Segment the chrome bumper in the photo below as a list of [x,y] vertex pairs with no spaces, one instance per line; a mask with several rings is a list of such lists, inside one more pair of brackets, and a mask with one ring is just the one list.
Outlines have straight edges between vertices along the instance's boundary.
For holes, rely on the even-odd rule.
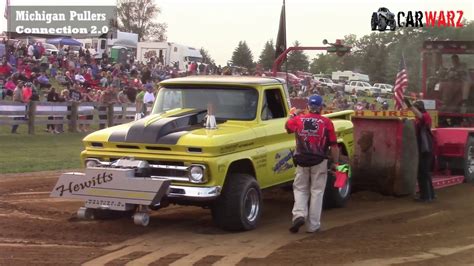
[[203,187],[199,187],[181,186],[171,185],[168,192],[167,196],[170,198],[174,198],[189,199],[206,201],[207,200],[211,200],[216,198],[220,195],[221,191],[221,186]]

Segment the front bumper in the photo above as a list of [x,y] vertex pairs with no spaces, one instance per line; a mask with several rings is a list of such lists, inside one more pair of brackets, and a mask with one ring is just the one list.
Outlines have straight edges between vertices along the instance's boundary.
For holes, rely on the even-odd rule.
[[167,197],[175,199],[191,200],[200,201],[207,201],[215,199],[219,196],[221,192],[221,186],[201,187],[184,186],[176,185],[171,185],[167,194]]

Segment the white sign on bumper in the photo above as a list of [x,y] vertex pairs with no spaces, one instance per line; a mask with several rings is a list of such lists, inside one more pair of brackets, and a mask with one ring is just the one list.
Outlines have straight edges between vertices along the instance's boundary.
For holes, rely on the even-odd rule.
[[134,177],[135,170],[131,169],[109,168],[92,167],[86,169],[85,173],[66,173],[62,174],[50,195],[52,197],[84,199],[86,208],[117,210],[122,211],[130,210],[136,207],[136,205],[144,205],[146,206],[159,204],[163,196],[167,194],[170,184],[170,180],[145,177]]

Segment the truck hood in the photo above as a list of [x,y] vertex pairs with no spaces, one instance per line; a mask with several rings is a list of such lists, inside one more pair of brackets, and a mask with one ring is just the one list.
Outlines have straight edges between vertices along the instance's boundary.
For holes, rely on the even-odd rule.
[[218,129],[210,130],[204,128],[202,122],[205,118],[206,114],[206,110],[184,109],[178,111],[165,113],[158,115],[151,115],[137,121],[101,130],[88,135],[84,138],[84,142],[99,142],[109,145],[118,144],[143,146],[172,147],[172,150],[176,150],[185,151],[182,149],[174,149],[174,147],[198,147],[203,149],[203,152],[224,152],[225,147],[240,143],[238,146],[248,147],[254,145],[256,136],[250,125],[245,125],[251,122],[233,121],[229,121],[218,124]]

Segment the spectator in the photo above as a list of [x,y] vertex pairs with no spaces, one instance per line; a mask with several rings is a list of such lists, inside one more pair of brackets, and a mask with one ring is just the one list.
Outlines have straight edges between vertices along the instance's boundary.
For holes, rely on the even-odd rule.
[[430,173],[431,169],[431,162],[433,158],[433,136],[431,132],[432,120],[431,116],[426,110],[423,101],[417,101],[412,105],[410,101],[406,98],[403,99],[406,105],[415,115],[415,124],[418,147],[418,151],[419,159],[417,180],[418,182],[420,197],[414,200],[421,202],[430,202],[436,198],[432,182],[432,178]]
[[49,83],[49,79],[43,71],[38,78],[35,80],[37,80],[39,84],[39,88],[50,88],[51,86],[50,81]]
[[126,104],[130,103],[130,101],[128,97],[125,92],[125,89],[121,89],[118,94],[117,97],[117,99],[118,103],[122,104]]
[[33,44],[30,43],[27,50],[27,54],[29,57],[33,57],[34,56],[34,52],[35,48],[34,48]]
[[[19,82],[16,87],[13,93],[13,102],[24,103],[23,90],[23,86],[24,86],[23,82]],[[14,124],[16,125],[12,125],[11,132],[13,134],[18,134],[17,130],[19,126],[18,124]],[[16,116],[15,115],[14,120],[23,120],[26,118],[23,116]]]
[[86,81],[84,77],[81,72],[78,72],[75,76],[75,81],[79,83],[80,84],[84,84]]
[[7,80],[7,81],[4,86],[4,92],[2,96],[2,99],[5,99],[7,96],[12,97],[13,95],[13,93],[16,87],[16,85],[11,77],[10,76]]
[[[60,100],[59,94],[56,91],[54,87],[51,87],[47,95],[47,102],[59,102]],[[57,129],[56,131],[56,126],[53,124],[48,124],[47,127],[46,131],[50,133],[60,133]],[[54,120],[55,118],[54,116],[50,116],[49,115],[48,120]]]
[[2,58],[2,63],[0,65],[0,78],[3,79],[7,78],[11,74],[12,70],[12,67],[5,57]]
[[74,85],[74,86],[70,88],[69,93],[70,101],[76,102],[80,102],[82,98],[81,92],[80,91],[78,85]]
[[145,85],[145,88],[146,90],[144,94],[143,100],[145,104],[154,104],[152,103],[156,100],[155,99],[153,88],[153,85],[148,83],[148,84]]
[[31,98],[33,93],[32,90],[32,83],[30,82],[28,82],[23,86],[22,91],[22,102],[27,103],[29,102]]
[[[99,99],[99,101],[102,105],[99,107],[99,111],[103,112],[107,110],[107,105],[114,104],[117,102],[117,96],[112,86],[109,86],[104,90]],[[107,119],[107,115],[99,115],[99,120],[103,120]],[[99,124],[99,128],[103,129],[104,127],[105,129],[105,125],[103,122]]]

